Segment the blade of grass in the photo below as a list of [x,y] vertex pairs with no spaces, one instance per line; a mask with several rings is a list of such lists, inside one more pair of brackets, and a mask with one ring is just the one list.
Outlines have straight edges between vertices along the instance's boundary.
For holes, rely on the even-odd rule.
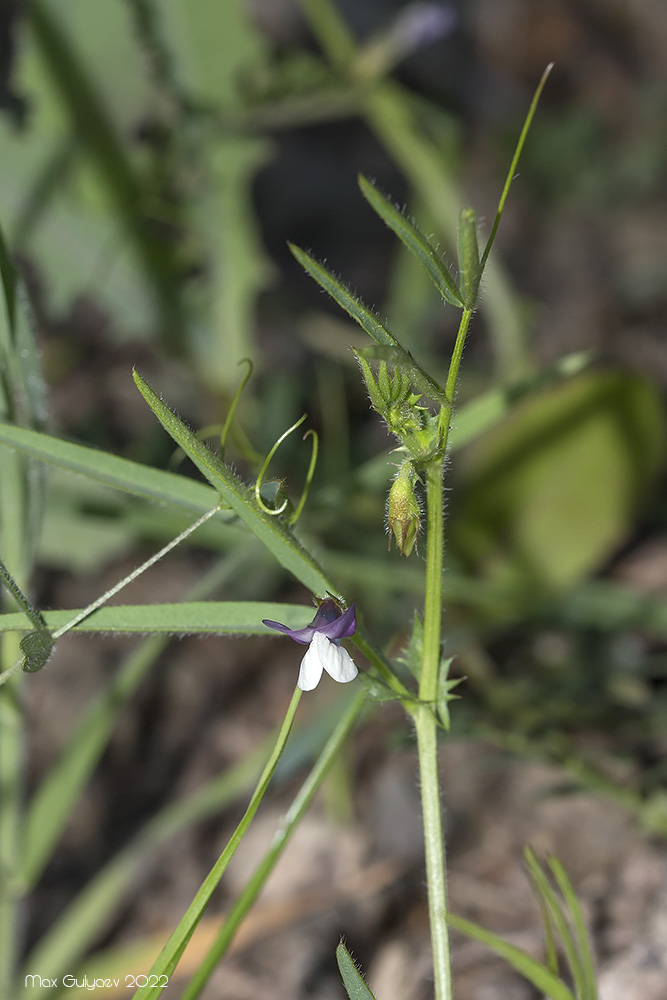
[[594,963],[590,945],[590,940],[580,905],[568,876],[558,858],[552,856],[548,861],[549,867],[560,890],[568,912],[572,919],[580,956],[585,989],[583,996],[585,1000],[596,1000],[597,990]]
[[536,891],[545,903],[564,952],[567,963],[574,983],[575,991],[578,1000],[585,1000],[586,981],[577,944],[569,926],[561,902],[548,880],[532,851],[525,850],[525,859]]
[[480,942],[499,955],[540,991],[554,1000],[578,1000],[560,979],[555,976],[541,963],[516,946],[511,944],[495,934],[470,921],[450,913],[445,916],[451,927]]
[[[301,696],[301,691],[296,688],[275,745],[262,773],[249,804],[242,818],[221,854],[197,892],[192,902],[151,968],[148,981],[153,977],[170,977],[179,961],[243,836],[248,828],[267,789],[287,740]],[[160,996],[162,987],[145,986],[135,993],[134,1000]]]

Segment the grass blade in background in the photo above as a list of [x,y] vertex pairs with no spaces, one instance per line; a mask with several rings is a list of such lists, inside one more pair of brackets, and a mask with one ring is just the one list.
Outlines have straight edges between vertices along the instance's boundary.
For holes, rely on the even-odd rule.
[[450,913],[446,917],[448,924],[455,929],[480,942],[504,959],[538,990],[553,1000],[582,1000],[579,996],[572,993],[563,982],[538,961],[524,951],[495,934],[470,921]]

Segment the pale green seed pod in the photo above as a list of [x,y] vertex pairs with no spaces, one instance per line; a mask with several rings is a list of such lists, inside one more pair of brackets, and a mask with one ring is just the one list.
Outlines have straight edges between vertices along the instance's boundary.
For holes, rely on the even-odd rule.
[[390,546],[392,533],[402,554],[407,557],[415,546],[420,528],[421,518],[421,507],[415,491],[417,476],[411,461],[405,461],[401,467],[390,489],[387,508],[387,521],[390,534],[389,539]]

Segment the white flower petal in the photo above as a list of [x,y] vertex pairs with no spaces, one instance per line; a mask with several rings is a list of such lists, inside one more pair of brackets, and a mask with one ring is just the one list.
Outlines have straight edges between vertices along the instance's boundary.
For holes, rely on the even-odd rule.
[[340,683],[347,683],[355,679],[358,672],[357,668],[349,654],[343,647],[333,642],[317,632],[312,639],[311,648],[317,646],[319,659],[323,667],[332,678]]
[[320,681],[324,666],[317,646],[314,642],[315,638],[323,639],[330,646],[330,641],[316,632],[301,662],[300,670],[297,685],[303,691],[309,691],[314,689]]

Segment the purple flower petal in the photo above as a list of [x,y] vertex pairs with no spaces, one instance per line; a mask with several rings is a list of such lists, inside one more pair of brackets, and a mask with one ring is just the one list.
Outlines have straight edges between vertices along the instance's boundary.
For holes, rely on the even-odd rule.
[[294,630],[281,623],[270,620],[262,620],[262,623],[271,628],[280,631],[295,641],[302,644],[307,644],[311,642],[315,630],[311,624],[299,630]]
[[354,602],[349,608],[333,621],[320,627],[315,628],[317,632],[322,634],[331,640],[339,640],[345,637],[351,636],[356,630],[356,622],[355,607]]
[[283,624],[272,620],[263,620],[263,624],[286,635],[298,643],[307,644],[311,642],[315,633],[320,633],[333,641],[337,641],[345,637],[351,636],[356,630],[356,620],[354,603],[345,611],[341,613],[339,606],[331,599],[327,598],[320,605],[313,621],[303,628],[294,630]]

